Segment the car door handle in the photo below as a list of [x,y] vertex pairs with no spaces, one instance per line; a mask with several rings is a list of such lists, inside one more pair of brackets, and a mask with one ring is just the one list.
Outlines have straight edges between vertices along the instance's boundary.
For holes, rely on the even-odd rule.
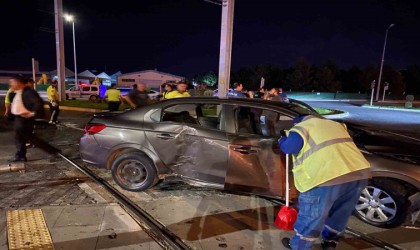
[[167,134],[163,133],[165,134],[158,134],[157,137],[161,139],[167,140],[172,139],[176,138],[175,137],[169,134]]
[[249,147],[236,147],[234,148],[233,149],[233,150],[242,154],[253,154],[257,153],[257,150],[254,150]]

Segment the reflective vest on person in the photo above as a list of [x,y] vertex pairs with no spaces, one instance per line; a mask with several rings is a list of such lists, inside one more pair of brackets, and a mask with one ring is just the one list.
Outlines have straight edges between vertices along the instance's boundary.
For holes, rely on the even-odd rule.
[[294,183],[298,191],[305,192],[328,181],[355,171],[370,168],[370,164],[365,158],[354,143],[347,130],[344,124],[325,119],[318,118],[314,116],[307,116],[304,120],[293,127],[289,132],[296,132],[303,138],[304,144],[301,150],[297,155],[293,155],[293,163]]
[[49,101],[55,101],[59,99],[59,95],[57,89],[55,87],[51,86],[50,85],[47,89],[47,96]]

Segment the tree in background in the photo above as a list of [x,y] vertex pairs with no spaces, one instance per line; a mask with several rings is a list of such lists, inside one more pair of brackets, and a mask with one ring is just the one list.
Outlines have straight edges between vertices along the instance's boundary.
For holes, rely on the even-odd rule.
[[199,75],[195,77],[195,80],[199,83],[205,83],[206,85],[211,87],[216,85],[218,80],[218,76],[217,75],[214,71],[212,71],[202,74]]
[[373,80],[377,80],[377,79],[379,72],[378,67],[374,65],[367,65],[363,70],[362,76],[361,79],[363,90],[365,92],[370,92],[371,90],[371,83]]
[[384,82],[388,82],[390,85],[388,90],[394,98],[401,99],[404,95],[406,91],[406,85],[403,79],[403,75],[399,71],[395,70],[392,66],[389,65],[385,65],[383,69],[383,74],[381,86],[381,91],[380,93],[382,97]]
[[420,65],[412,65],[406,69],[401,72],[405,83],[407,87],[406,91],[409,95],[410,94],[420,95]]
[[313,86],[314,90],[328,92],[336,92],[340,90],[341,90],[341,84],[339,80],[338,80],[340,72],[339,68],[335,64],[335,63],[330,60],[329,60],[320,68],[313,67],[314,74],[313,81]]
[[359,67],[354,66],[346,70],[342,69],[340,73],[340,81],[342,85],[342,91],[345,92],[355,93],[360,92],[365,92],[365,87],[363,86],[362,79],[363,72],[362,71]]
[[[294,63],[293,67],[282,67],[271,64],[261,64],[253,66],[243,67],[231,73],[231,83],[238,82],[243,83],[246,89],[257,91],[260,85],[261,77],[265,77],[265,88],[280,87],[287,91],[291,90],[296,91],[318,91],[333,92],[340,91],[352,93],[370,93],[371,89],[371,82],[378,79],[379,69],[378,65],[369,65],[363,68],[355,66],[347,69],[340,69],[333,61],[328,60],[320,66],[311,65],[305,58],[301,57]],[[381,86],[384,86],[385,81],[390,84],[388,92],[395,98],[401,98],[405,94],[420,94],[420,65],[413,65],[404,70],[397,70],[386,64],[383,70],[383,76]],[[197,82],[206,82],[209,86],[217,85],[217,76],[214,72],[209,72],[196,77]],[[210,81],[204,80],[208,78],[212,79]]]
[[293,86],[293,90],[310,91],[311,91],[312,79],[312,67],[310,63],[303,57],[300,57],[295,63],[293,67],[293,71],[292,73],[289,77],[290,85]]

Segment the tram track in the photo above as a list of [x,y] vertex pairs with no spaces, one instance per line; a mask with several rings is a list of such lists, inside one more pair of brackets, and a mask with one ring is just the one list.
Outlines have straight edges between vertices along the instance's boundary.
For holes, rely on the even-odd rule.
[[[79,164],[72,159],[61,153],[58,149],[58,153],[56,154],[101,186],[116,199],[134,216],[141,222],[139,224],[145,224],[147,228],[144,228],[144,225],[141,225],[149,236],[165,249],[191,249],[191,247],[157,220],[145,210],[136,204],[105,180],[98,176],[88,168]],[[347,227],[344,234],[346,234],[359,239],[381,249],[392,250],[398,250],[405,249],[396,245],[382,240],[349,227]],[[261,197],[277,205],[284,205],[284,202],[277,200]],[[60,146],[66,146],[73,145],[75,144],[60,143]],[[63,127],[70,129],[78,129],[74,127],[64,125]]]
[[[96,183],[102,187],[116,199],[133,215],[141,222],[140,224],[147,234],[161,246],[165,249],[184,250],[192,248],[161,223],[155,219],[146,211],[140,207],[106,181],[100,177],[99,177],[88,168],[79,164],[60,152],[56,154],[87,176]],[[143,226],[146,225],[146,228]]]

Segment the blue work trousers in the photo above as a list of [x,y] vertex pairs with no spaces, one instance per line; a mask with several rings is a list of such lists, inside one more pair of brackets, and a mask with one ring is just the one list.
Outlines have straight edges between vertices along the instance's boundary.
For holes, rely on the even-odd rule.
[[362,191],[367,186],[367,180],[359,180],[342,184],[330,186],[320,186],[312,189],[299,195],[299,211],[297,220],[294,226],[296,234],[291,240],[291,245],[292,249],[300,250],[311,249],[321,234],[324,241],[333,241],[337,242],[344,232],[349,219]]

